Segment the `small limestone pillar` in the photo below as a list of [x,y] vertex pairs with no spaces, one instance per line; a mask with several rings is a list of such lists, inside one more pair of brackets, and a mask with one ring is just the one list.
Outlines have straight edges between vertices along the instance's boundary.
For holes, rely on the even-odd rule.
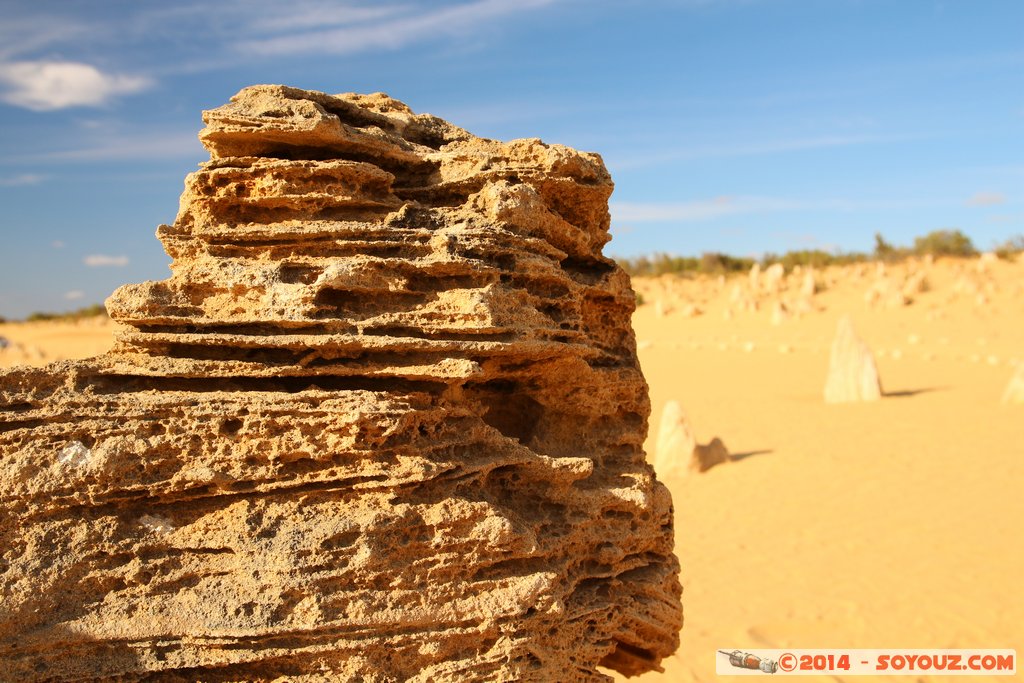
[[852,321],[847,315],[838,322],[837,332],[831,350],[830,363],[824,393],[826,403],[838,403],[854,401],[871,401],[881,398],[882,390],[874,357],[870,349],[856,334]]
[[1024,404],[1024,361],[1017,366],[1017,369],[1006,388],[1002,398],[1004,403],[1013,404]]
[[690,472],[704,472],[716,465],[732,459],[722,440],[716,437],[707,445],[698,444],[687,415],[678,402],[669,400],[663,409],[656,446],[654,467],[660,477],[665,478],[684,475]]

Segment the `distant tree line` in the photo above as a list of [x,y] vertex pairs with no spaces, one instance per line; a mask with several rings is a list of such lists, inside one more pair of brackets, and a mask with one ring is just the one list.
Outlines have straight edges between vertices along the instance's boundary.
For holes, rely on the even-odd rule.
[[969,237],[958,230],[937,230],[920,237],[916,237],[912,247],[898,247],[891,244],[879,233],[875,233],[875,246],[873,256],[880,260],[900,260],[913,255],[949,256],[954,257],[968,257],[976,255],[977,251]]
[[[782,254],[766,253],[759,259],[733,256],[716,252],[708,252],[699,257],[676,256],[663,253],[629,258],[617,258],[618,263],[632,276],[654,276],[670,273],[715,275],[747,271],[757,262],[764,268],[773,263],[781,263],[788,272],[796,266],[818,268],[873,260],[896,261],[912,256],[930,255],[935,256],[967,257],[976,255],[977,251],[969,237],[959,230],[937,230],[915,239],[912,247],[899,247],[888,242],[880,233],[876,233],[874,250],[870,253],[854,252],[829,252],[821,250],[794,250]],[[1024,234],[1008,239],[993,250],[1000,258],[1009,259],[1024,251]]]
[[26,317],[26,321],[30,322],[49,321],[59,321],[75,320],[103,315],[106,316],[107,312],[105,308],[102,304],[95,304],[73,311],[61,313],[43,312],[35,312],[31,313]]

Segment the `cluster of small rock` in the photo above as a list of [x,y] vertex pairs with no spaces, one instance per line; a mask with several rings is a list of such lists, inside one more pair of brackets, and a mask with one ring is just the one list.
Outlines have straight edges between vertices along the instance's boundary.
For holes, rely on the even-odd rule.
[[762,270],[760,264],[755,263],[748,272],[745,282],[741,280],[734,283],[730,291],[728,305],[724,312],[725,319],[731,319],[736,311],[751,313],[766,309],[771,310],[771,321],[773,325],[780,325],[793,316],[800,316],[820,310],[815,296],[821,289],[820,277],[813,268],[797,266],[788,274],[781,263],[774,263]]

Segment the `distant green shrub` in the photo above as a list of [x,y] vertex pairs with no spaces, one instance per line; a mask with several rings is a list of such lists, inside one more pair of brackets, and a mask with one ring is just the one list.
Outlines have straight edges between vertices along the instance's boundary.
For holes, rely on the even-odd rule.
[[698,267],[700,272],[707,274],[721,274],[735,272],[741,272],[749,270],[754,264],[756,260],[749,258],[735,257],[725,254],[717,252],[706,252],[702,256]]
[[659,253],[631,258],[618,258],[618,262],[630,276],[658,276],[668,274],[719,274],[747,270],[754,264],[753,259],[735,257],[720,253],[709,252],[703,254],[700,258],[670,255],[665,253]]
[[786,271],[790,272],[797,266],[804,267],[822,268],[831,265],[859,262],[867,259],[866,255],[857,253],[831,253],[821,250],[794,250],[781,255],[770,253],[765,254],[761,260],[762,266],[766,267],[774,263],[781,263]]
[[915,238],[913,250],[915,254],[922,255],[929,254],[935,256],[958,256],[962,257],[975,255],[977,252],[969,238],[959,230],[937,230],[920,237]]
[[[916,255],[966,257],[978,254],[968,236],[958,230],[938,230],[914,239],[914,246],[909,248],[892,244],[879,233],[875,233],[875,244],[872,253],[848,252],[829,252],[819,249],[790,251],[783,254],[765,253],[760,260],[732,256],[717,252],[705,252],[699,258],[658,253],[637,257],[616,259],[629,276],[658,276],[668,274],[686,275],[701,274],[716,275],[747,271],[757,262],[766,267],[773,263],[781,263],[787,272],[792,271],[796,266],[822,268],[832,265],[843,265],[871,260],[897,261]],[[995,252],[1002,258],[1013,258],[1024,251],[1024,235],[1018,235],[997,246]]]
[[995,247],[993,251],[1000,258],[1006,260],[1015,260],[1020,253],[1024,252],[1024,235],[1017,235],[1009,238]]
[[875,243],[873,255],[876,260],[887,261],[892,261],[905,258],[908,254],[908,249],[897,247],[885,239],[880,232],[874,234]]
[[74,311],[62,313],[44,312],[35,312],[31,313],[26,317],[26,321],[31,322],[62,320],[74,320],[108,314],[105,308],[102,304],[94,304]]
[[656,253],[649,256],[645,255],[633,258],[621,258],[617,261],[630,276],[656,276],[671,273],[677,273],[691,271],[696,269],[696,259],[685,257],[671,256],[664,253]]

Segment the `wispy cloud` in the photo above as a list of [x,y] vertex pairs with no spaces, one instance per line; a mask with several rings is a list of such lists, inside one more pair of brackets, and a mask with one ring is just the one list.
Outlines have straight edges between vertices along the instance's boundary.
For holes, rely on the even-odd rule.
[[66,245],[66,243],[60,240],[55,240],[51,242],[51,247],[55,249],[63,249]]
[[[383,8],[388,11],[376,17],[367,15],[364,8],[359,25],[343,26],[334,28],[283,32],[275,36],[242,40],[235,44],[235,48],[244,53],[267,56],[289,55],[309,53],[328,54],[349,54],[375,49],[396,49],[424,39],[463,33],[483,23],[551,4],[556,0],[519,0],[513,3],[506,0],[477,0],[469,3],[423,11],[415,6],[395,6]],[[312,21],[301,21],[285,28],[303,28],[322,25]]]
[[615,202],[611,203],[611,212],[614,220],[628,222],[662,222],[667,221],[686,222],[707,220],[727,215],[745,213],[762,213],[807,208],[808,203],[786,199],[765,197],[742,197],[721,196],[710,199],[673,203],[647,203]]
[[965,202],[969,206],[975,206],[982,207],[1000,205],[1006,203],[1006,197],[1002,193],[989,191],[978,191]]
[[19,16],[8,8],[4,8],[4,20],[0,26],[0,62],[14,61],[16,57],[47,49],[74,41],[97,36],[99,26],[65,16],[56,15],[51,13],[41,14],[29,13]]
[[12,176],[0,177],[0,187],[17,187],[35,185],[44,181],[46,177],[39,174],[25,173]]
[[98,161],[176,159],[202,158],[205,154],[194,129],[189,131],[154,131],[148,135],[135,132],[128,132],[119,135],[115,132],[84,136],[90,138],[84,146],[56,151],[43,151],[0,159],[0,164],[9,163],[23,163],[44,164],[50,162],[87,162]]
[[48,111],[81,106],[102,106],[118,96],[136,93],[146,89],[153,84],[148,77],[105,73],[93,66],[85,63],[64,61],[20,61],[0,64],[0,84],[3,88],[0,97],[6,103],[36,111]]
[[612,171],[653,166],[666,163],[703,159],[766,155],[796,151],[896,141],[907,138],[902,137],[871,135],[825,135],[791,138],[758,142],[685,147],[648,153],[631,154],[618,157],[613,154],[605,154]]
[[903,200],[864,200],[835,198],[815,199],[798,199],[778,197],[750,196],[719,196],[712,198],[685,202],[661,203],[610,202],[610,210],[614,221],[627,223],[662,222],[694,222],[710,220],[728,215],[749,214],[761,214],[790,211],[805,211],[824,210],[840,212],[879,209],[916,208],[939,205],[935,202],[909,199]]
[[327,2],[312,0],[301,2],[292,2],[285,4],[275,2],[264,5],[263,10],[249,21],[248,28],[255,32],[280,33],[286,31],[316,28],[322,30],[328,27],[337,27],[379,21],[408,12],[410,8],[405,5],[394,5],[380,4],[376,6],[364,6],[340,3],[335,0]]
[[[41,9],[28,5],[5,13],[0,35],[0,99],[12,105],[43,111],[75,106],[99,106],[118,96],[138,93],[152,86],[158,78],[251,64],[256,60],[307,55],[338,55],[396,49],[415,43],[479,37],[480,28],[565,0],[465,0],[447,3],[353,0],[222,0],[213,4],[196,0],[183,0],[170,6],[144,5],[110,15],[82,10],[73,4]],[[122,63],[134,56],[132,73],[103,65],[102,59],[116,58]],[[177,55],[173,61],[154,59],[165,50]]]
[[83,298],[85,294],[82,290],[71,290],[64,293],[64,298],[69,301],[79,300]]
[[128,257],[123,255],[116,256],[100,254],[94,254],[83,257],[83,263],[89,267],[123,267],[128,265],[130,261]]

